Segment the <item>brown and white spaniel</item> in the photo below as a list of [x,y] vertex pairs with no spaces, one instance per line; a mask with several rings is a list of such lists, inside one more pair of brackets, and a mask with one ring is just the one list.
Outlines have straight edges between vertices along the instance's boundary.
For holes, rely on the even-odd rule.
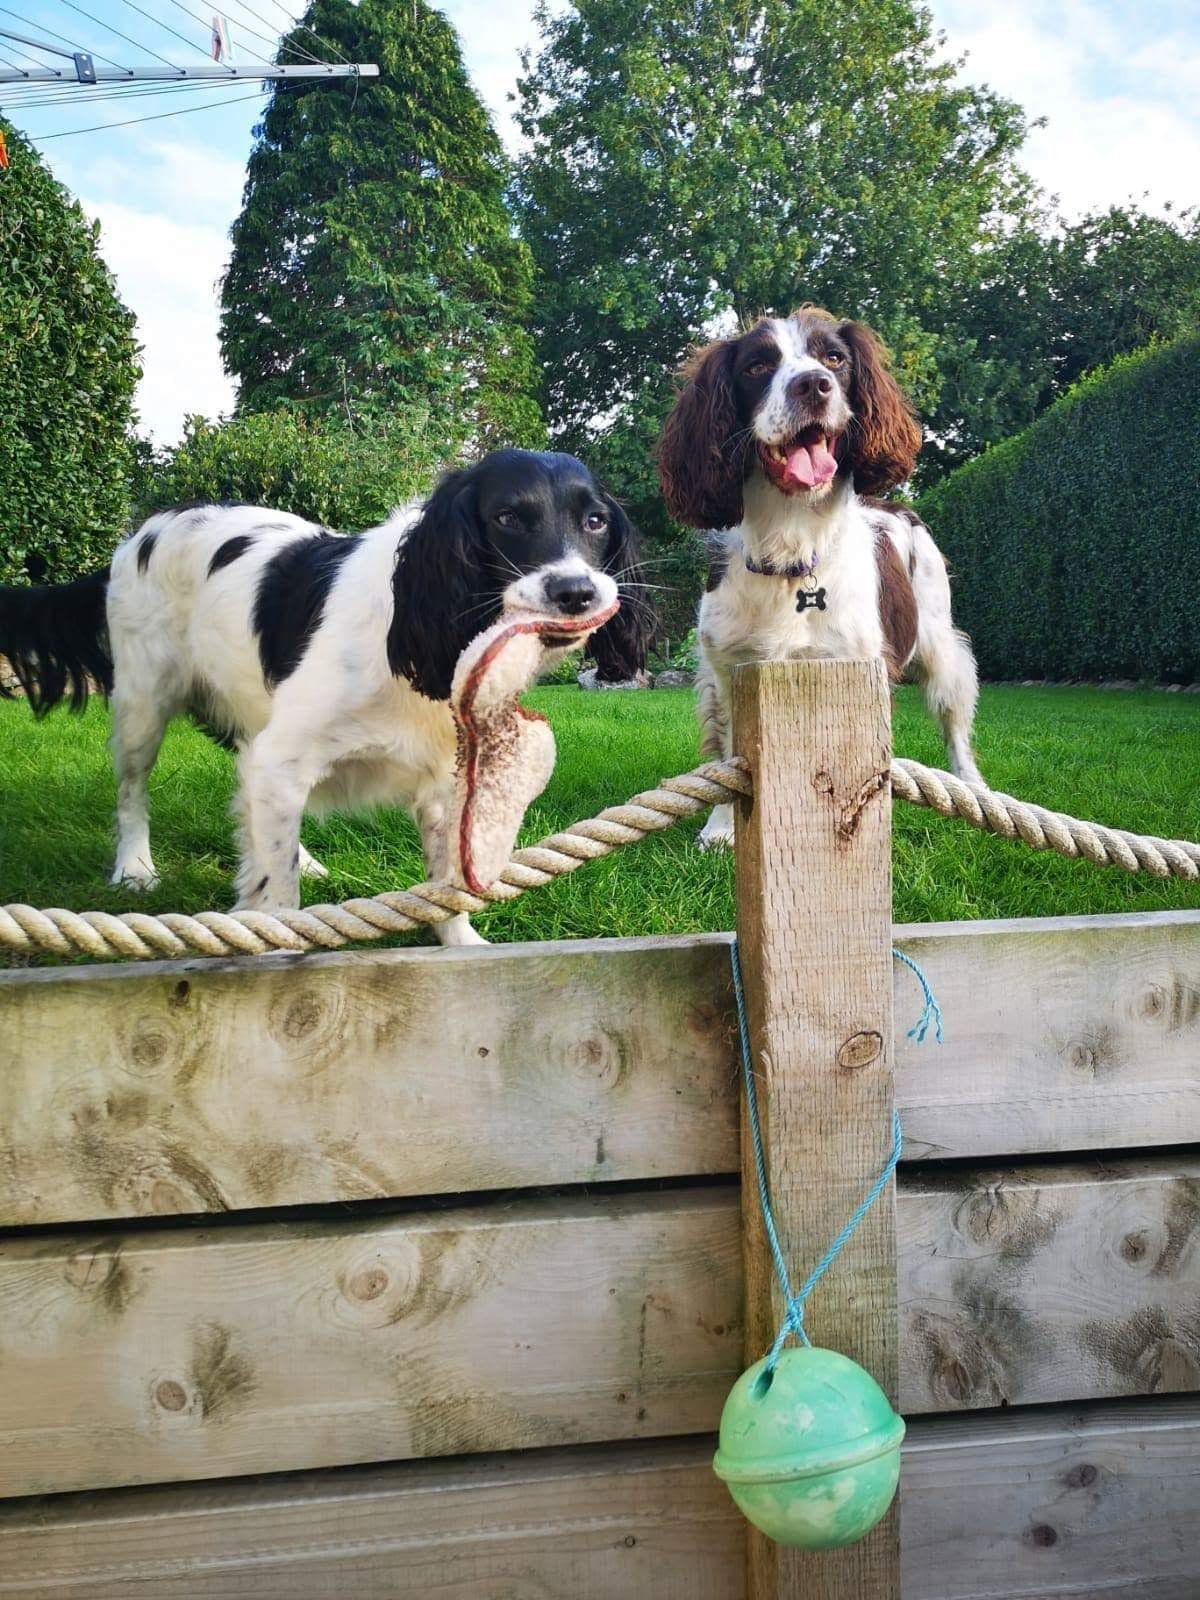
[[[971,643],[953,624],[946,564],[923,521],[905,507],[870,498],[902,484],[913,471],[922,431],[889,369],[883,345],[868,327],[807,305],[786,318],[763,319],[743,335],[719,340],[700,350],[684,367],[683,386],[659,442],[662,491],[673,517],[700,529],[721,531],[712,541],[710,581],[699,611],[699,708],[706,751],[729,755],[731,670],[741,662],[882,655],[895,680],[909,670],[924,683],[927,704],[941,722],[952,770],[967,782],[982,782],[970,745],[978,688]],[[732,808],[716,807],[700,838],[704,847],[732,843]]]

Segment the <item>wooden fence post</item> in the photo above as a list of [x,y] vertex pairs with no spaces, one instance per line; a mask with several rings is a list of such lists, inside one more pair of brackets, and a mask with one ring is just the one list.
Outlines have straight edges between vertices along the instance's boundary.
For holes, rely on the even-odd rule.
[[[737,924],[765,1146],[776,1224],[797,1287],[865,1195],[891,1149],[893,1101],[890,736],[890,695],[882,662],[837,660],[746,666],[735,674],[733,701],[734,749],[752,765],[755,793],[737,815]],[[840,1350],[870,1371],[896,1405],[899,1384],[894,1186],[885,1192],[811,1297],[806,1324],[812,1343]],[[747,1600],[900,1600],[898,1512],[896,1508],[866,1540],[843,1550],[818,1554],[783,1549],[749,1529]],[[742,1162],[747,1364],[764,1354],[784,1313],[760,1218],[751,1142],[743,1114]]]

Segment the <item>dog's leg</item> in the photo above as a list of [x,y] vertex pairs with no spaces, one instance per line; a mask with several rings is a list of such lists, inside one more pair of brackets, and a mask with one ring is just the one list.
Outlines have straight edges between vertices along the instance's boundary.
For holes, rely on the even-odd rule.
[[[701,726],[703,754],[727,758],[731,753],[731,680],[728,674],[718,669],[706,654],[702,655],[697,677],[698,713]],[[702,850],[733,848],[734,840],[734,815],[732,803],[713,806],[709,817],[697,838],[698,847]]]
[[927,706],[941,724],[951,771],[965,782],[982,784],[983,780],[973,753],[971,738],[978,697],[977,669],[970,645],[965,635],[948,625],[931,632],[922,640],[920,667]]
[[131,693],[118,686],[112,696],[112,730],[109,743],[118,786],[116,859],[110,882],[147,890],[157,886],[159,879],[152,859],[149,836],[148,777],[154,765],[171,712],[164,699],[149,693]]
[[[421,834],[426,870],[430,881],[442,881],[448,873],[448,843],[446,831],[447,804],[440,796],[421,796],[414,803],[414,814]],[[485,945],[489,942],[474,929],[465,912],[433,925],[436,936],[443,947],[461,947]]]
[[299,831],[305,803],[321,768],[310,757],[302,757],[295,747],[308,739],[308,729],[300,736],[294,728],[286,743],[269,726],[243,750],[239,763],[239,794],[234,807],[240,818],[242,855],[237,879],[238,909],[296,908],[299,904],[300,847]]

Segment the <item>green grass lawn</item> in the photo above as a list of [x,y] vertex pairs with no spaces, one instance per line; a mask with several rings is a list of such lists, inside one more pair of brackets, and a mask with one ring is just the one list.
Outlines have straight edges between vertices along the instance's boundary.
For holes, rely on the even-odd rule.
[[[197,910],[231,905],[234,846],[228,810],[233,774],[231,758],[184,722],[172,728],[152,780],[152,835],[163,886],[147,897],[107,886],[115,788],[106,753],[107,712],[96,703],[80,719],[59,713],[38,725],[22,704],[0,702],[0,901],[99,909]],[[993,786],[1057,809],[1141,832],[1200,838],[1200,697],[1071,689],[991,688],[982,695],[977,742],[981,766]],[[896,811],[895,915],[905,921],[1200,907],[1200,886],[1136,877],[1008,844],[901,804]],[[688,823],[483,916],[480,926],[494,940],[627,935],[721,929],[733,926],[732,863],[727,855],[700,854],[693,844],[699,821]],[[526,818],[525,843],[698,763],[691,693],[589,694],[569,687],[540,689],[529,700],[552,718],[560,757],[551,785]],[[415,830],[400,814],[382,813],[305,823],[304,842],[333,872],[330,883],[305,886],[309,901],[365,895],[420,880],[422,868]],[[915,691],[904,688],[895,701],[895,744],[898,752],[940,767],[943,749]]]

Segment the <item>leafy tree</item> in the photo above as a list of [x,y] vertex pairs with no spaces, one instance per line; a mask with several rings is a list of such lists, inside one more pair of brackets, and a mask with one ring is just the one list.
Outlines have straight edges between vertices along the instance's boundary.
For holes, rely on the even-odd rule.
[[709,321],[725,311],[744,318],[811,299],[862,317],[883,330],[917,403],[927,409],[937,401],[945,341],[954,336],[957,285],[975,281],[977,254],[1031,208],[1031,184],[1014,163],[1026,126],[1016,105],[956,81],[955,65],[939,60],[928,12],[909,0],[764,0],[750,6],[720,0],[578,0],[563,12],[540,9],[544,48],[521,82],[521,125],[530,145],[518,174],[522,226],[539,270],[535,323],[545,374],[545,403],[555,439],[598,457],[650,527],[665,530],[645,452],[670,398],[667,373]]
[[313,0],[297,27],[313,29],[350,60],[379,62],[382,77],[357,83],[304,82],[277,90],[266,113],[250,160],[242,213],[234,225],[232,258],[223,286],[222,345],[227,369],[240,380],[240,408],[255,411],[283,403],[311,410],[421,407],[443,433],[509,442],[536,442],[542,428],[534,391],[532,346],[525,325],[530,295],[529,254],[514,233],[503,202],[508,170],[497,136],[465,73],[455,32],[443,15],[421,0]]
[[133,318],[117,298],[113,282],[97,251],[98,228],[54,178],[31,146],[8,122],[0,121],[12,164],[0,173],[0,391],[5,407],[0,439],[0,582],[62,581],[105,561],[126,513],[133,392],[139,375]]
[[926,461],[936,469],[956,465],[988,445],[1022,429],[1087,372],[1159,339],[1173,339],[1200,324],[1200,213],[1186,210],[1173,219],[1115,206],[1068,225],[1043,218],[1014,230],[981,259],[978,282],[964,293],[949,356],[943,364],[941,390],[931,420],[934,436]]

